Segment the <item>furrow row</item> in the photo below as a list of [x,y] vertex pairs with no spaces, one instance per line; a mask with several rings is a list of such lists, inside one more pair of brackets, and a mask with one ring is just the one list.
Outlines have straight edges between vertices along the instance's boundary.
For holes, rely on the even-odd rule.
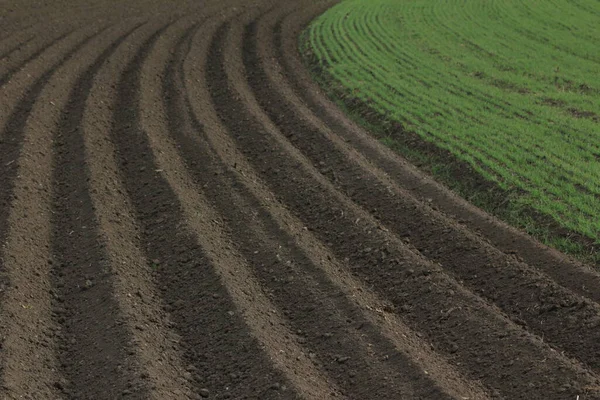
[[14,57],[8,57],[0,62],[0,87],[4,86],[14,75],[16,73],[22,69],[29,63],[35,60],[67,36],[73,31],[60,34],[58,37],[49,39],[46,37],[39,37],[35,40],[28,41],[26,44],[32,44],[17,48],[19,49],[18,54],[14,55]]
[[[182,163],[175,146],[168,137],[168,127],[161,95],[161,81],[169,62],[170,50],[182,35],[170,33],[170,28],[156,43],[148,54],[140,53],[123,76],[112,137],[120,162],[128,165],[123,170],[127,190],[132,200],[142,228],[142,235],[150,254],[156,253],[157,275],[164,276],[163,291],[174,300],[171,304],[173,314],[180,319],[183,340],[187,341],[196,382],[218,393],[226,389],[232,397],[278,398],[293,390],[308,398],[325,398],[336,392],[335,386],[326,380],[294,339],[295,333],[288,331],[281,315],[262,291],[244,258],[233,248],[220,223],[221,218],[211,207]],[[197,332],[198,324],[207,326],[206,336],[200,336]],[[174,32],[181,30],[185,37],[185,26],[173,27]],[[206,302],[207,307],[199,308],[197,303]]]
[[[51,241],[52,260],[51,279],[54,297],[54,313],[62,328],[58,343],[59,351],[58,357],[65,380],[65,389],[72,397],[81,398],[92,395],[96,398],[116,397],[128,388],[119,370],[130,368],[127,344],[131,340],[124,324],[120,324],[121,314],[115,295],[113,275],[103,248],[99,244],[101,237],[91,197],[82,124],[87,99],[97,74],[104,63],[133,32],[135,28],[123,33],[99,54],[94,62],[73,82],[69,97],[62,111],[52,147],[54,158],[52,173],[53,192],[51,222],[52,230]],[[100,386],[104,389],[95,393],[89,391]]]
[[[14,182],[20,167],[25,127],[39,96],[51,77],[55,76],[57,70],[90,40],[92,36],[80,37],[80,34],[72,34],[48,48],[44,56],[39,57],[6,85],[1,88],[8,101],[1,103],[0,112],[0,120],[3,126],[0,132],[0,166],[2,167],[0,177],[0,226],[0,244],[7,240],[8,220],[12,201],[15,197],[14,190]],[[3,250],[0,246],[0,264],[3,260]],[[0,274],[4,270],[0,266]],[[50,62],[50,67],[46,66]]]
[[[29,393],[37,393],[46,398],[57,398],[61,381],[58,373],[59,363],[56,357],[56,338],[61,336],[59,326],[52,317],[52,296],[56,294],[51,281],[49,270],[54,261],[51,249],[52,205],[52,167],[54,160],[51,144],[61,128],[61,111],[68,102],[69,90],[77,76],[94,62],[95,52],[85,50],[97,46],[102,49],[116,32],[112,27],[90,35],[84,33],[84,39],[78,38],[64,56],[38,79],[22,100],[22,106],[28,109],[23,113],[14,113],[5,126],[4,138],[17,139],[15,157],[20,157],[11,180],[7,181],[7,170],[2,175],[3,182],[10,194],[2,205],[7,207],[2,224],[6,242],[3,247],[1,268],[7,279],[0,309],[2,352],[0,378],[7,398],[18,398]],[[9,152],[2,151],[3,156]]]
[[116,77],[136,43],[142,43],[149,30],[154,41],[162,32],[154,22],[141,31],[139,23],[112,27],[77,43],[60,62],[45,72],[25,97],[31,111],[24,114],[14,111],[20,120],[6,126],[6,132],[21,137],[17,171],[14,175],[14,194],[7,198],[6,243],[3,247],[2,272],[4,276],[1,307],[2,398],[77,398],[114,399],[128,394],[136,398],[191,398],[180,356],[177,351],[178,336],[170,331],[171,326],[148,270],[149,266],[136,246],[136,229],[117,179],[111,179],[109,171],[117,166],[109,163],[112,149],[101,137],[107,133],[97,126],[111,124],[113,110],[110,92],[105,85]]
[[540,245],[461,200],[373,139],[370,134],[349,120],[315,85],[299,54],[297,39],[308,22],[336,1],[228,0],[157,2],[151,0],[85,5],[79,0],[60,0],[55,4],[23,4],[0,11],[0,92],[0,399],[332,399],[529,399],[600,398],[600,273]]
[[0,56],[0,71],[2,71],[6,68],[5,65],[5,59],[9,57],[16,52],[33,40],[34,38],[33,36],[29,36],[24,39],[16,39],[21,40],[16,43],[11,43],[7,45],[0,45],[2,48]]
[[[235,147],[230,135],[215,114],[212,104],[192,102],[192,108],[206,125],[197,129],[211,134],[205,134],[208,147],[202,138],[180,136],[181,149],[190,149],[186,158],[192,169],[199,165],[204,169],[207,165],[220,164],[213,174],[222,178],[211,185],[212,177],[204,177],[207,194],[229,221],[235,221],[233,232],[238,245],[254,265],[260,265],[256,272],[263,284],[285,311],[294,329],[303,333],[302,341],[351,397],[370,398],[393,397],[400,394],[409,397],[442,398],[447,395],[486,398],[482,390],[475,383],[465,384],[460,377],[445,369],[443,360],[435,356],[421,340],[393,315],[385,312],[387,305],[363,284],[346,273],[340,262],[295,218],[275,200],[273,195],[260,181],[254,169]],[[195,100],[209,97],[207,90],[225,86],[215,80],[210,80],[208,89],[201,84],[191,83],[188,89]],[[203,75],[205,71],[191,58],[189,76]],[[221,181],[228,182],[239,197],[229,198]],[[365,388],[382,376],[386,377],[376,390]],[[212,53],[217,53],[224,47],[221,43],[222,38],[217,38]],[[198,152],[207,152],[205,162],[197,163]],[[232,24],[231,29],[241,32],[240,24]],[[246,227],[256,227],[249,232]],[[368,377],[376,371],[379,375]]]
[[[370,214],[352,204],[332,187],[336,177],[327,182],[317,168],[322,170],[330,166],[323,162],[313,164],[301,155],[297,148],[291,147],[290,136],[303,137],[304,145],[317,147],[301,126],[293,132],[290,127],[287,139],[279,130],[289,127],[279,114],[270,116],[280,125],[274,126],[260,106],[279,107],[286,104],[273,88],[274,84],[265,79],[260,65],[242,66],[242,52],[252,48],[239,42],[224,56],[222,70],[209,69],[209,76],[212,81],[223,80],[226,74],[235,93],[215,84],[212,94],[218,113],[234,136],[238,146],[265,178],[273,192],[305,222],[321,240],[347,259],[354,272],[370,281],[400,308],[412,311],[403,313],[431,335],[445,353],[453,354],[460,341],[469,338],[471,349],[464,349],[452,358],[460,357],[460,365],[472,365],[471,371],[508,396],[513,389],[498,379],[491,371],[495,366],[466,353],[477,352],[474,341],[480,341],[480,351],[484,351],[492,343],[500,349],[507,345],[506,334],[520,344],[520,350],[536,357],[545,354],[552,357],[552,351],[535,336],[524,335],[522,329],[504,319],[501,313],[481,302],[436,266],[420,259],[393,235],[382,230]],[[536,390],[543,390],[549,371],[540,369],[532,371],[535,364],[527,366],[513,360],[515,352],[514,348],[509,351],[498,350],[497,356],[505,368],[533,372]],[[442,303],[449,301],[448,296],[463,297],[460,301],[453,297],[455,303],[466,302],[465,307],[452,307],[450,318],[435,318],[437,324],[430,323],[433,316],[427,317],[427,313],[440,313],[435,309],[425,310],[434,304],[431,286],[438,286],[435,294],[444,299]],[[461,318],[465,330],[471,330],[472,334],[448,339],[452,329],[441,328],[447,323],[454,327]],[[564,363],[571,365],[573,373],[585,382],[595,382],[597,378],[582,370],[580,366],[564,359]],[[414,268],[398,268],[398,260],[415,264]],[[409,304],[426,296],[429,302],[418,306]],[[360,185],[370,182],[361,175],[354,176]],[[399,298],[399,287],[405,287],[407,299]],[[566,377],[557,369],[552,375],[559,379]],[[427,272],[422,275],[414,272],[418,265]],[[411,282],[411,287],[406,287],[408,276],[422,285]],[[390,277],[394,277],[395,291],[390,284]],[[369,271],[364,267],[365,261],[373,267]],[[248,74],[249,86],[245,83],[244,72]],[[482,364],[488,367],[487,373],[482,371]],[[474,310],[467,310],[466,304],[470,304]],[[258,98],[257,103],[250,85]],[[478,311],[481,316],[473,318]]]
[[521,260],[547,274],[563,286],[598,303],[600,299],[600,274],[588,265],[583,265],[554,250],[542,245],[531,237],[508,226],[460,198],[391,152],[388,148],[373,140],[369,134],[348,119],[322,93],[311,80],[306,69],[298,67],[301,63],[295,38],[299,35],[302,28],[315,15],[313,10],[305,8],[284,18],[274,31],[274,37],[278,58],[285,69],[289,82],[310,108],[312,112],[330,127],[333,132],[349,143],[400,187],[422,201],[430,203],[432,207],[451,217],[472,231],[482,236],[496,248]]
[[[600,350],[600,305],[565,288],[534,268],[500,251],[479,237],[398,187],[381,170],[374,168],[368,160],[340,138],[312,113],[294,93],[281,74],[277,74],[279,66],[272,61],[276,55],[272,47],[273,30],[277,20],[273,18],[260,25],[255,33],[258,48],[253,51],[253,39],[248,39],[243,48],[247,50],[246,68],[257,73],[249,80],[261,106],[292,144],[302,152],[344,194],[369,212],[386,228],[397,236],[406,240],[425,257],[437,263],[473,292],[497,306],[518,324],[522,324],[545,341],[587,364],[598,373],[600,366],[596,355]],[[271,82],[279,91],[270,91],[264,81]]]

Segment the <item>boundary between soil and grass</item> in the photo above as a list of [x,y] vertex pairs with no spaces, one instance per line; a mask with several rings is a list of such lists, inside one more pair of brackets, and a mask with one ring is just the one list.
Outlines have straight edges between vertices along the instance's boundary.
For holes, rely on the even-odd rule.
[[523,193],[517,189],[507,190],[482,176],[468,163],[459,159],[449,151],[425,140],[415,132],[408,130],[399,122],[390,119],[365,102],[353,96],[351,90],[339,83],[336,78],[322,68],[317,57],[310,46],[309,33],[310,22],[299,36],[299,51],[302,59],[311,76],[331,101],[339,107],[352,120],[364,128],[379,141],[410,162],[423,172],[431,176],[471,203],[516,228],[521,229],[545,244],[580,260],[600,267],[600,252],[594,240],[580,233],[564,227],[551,217],[516,201]]

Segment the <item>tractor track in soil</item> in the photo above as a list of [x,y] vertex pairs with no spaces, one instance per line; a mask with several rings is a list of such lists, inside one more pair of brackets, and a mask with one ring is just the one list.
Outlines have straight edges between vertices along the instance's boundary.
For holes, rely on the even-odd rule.
[[466,203],[395,155],[346,118],[314,85],[297,51],[297,38],[305,24],[335,2],[271,0],[176,1],[140,0],[119,4],[100,2],[84,6],[80,0],[63,0],[35,5],[2,0],[0,38],[0,398],[13,399],[226,399],[576,399],[600,399],[600,272],[545,247]]

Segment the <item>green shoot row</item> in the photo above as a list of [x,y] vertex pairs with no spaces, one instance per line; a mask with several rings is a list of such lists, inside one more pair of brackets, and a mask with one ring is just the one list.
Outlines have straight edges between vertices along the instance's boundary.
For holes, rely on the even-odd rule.
[[506,189],[523,193],[516,201],[551,217],[563,226],[600,243],[600,2],[596,0],[410,0],[345,0],[324,13],[308,27],[306,43],[322,68],[351,99],[368,105],[384,118],[396,121],[425,140],[451,152],[459,159],[472,165],[479,174]]

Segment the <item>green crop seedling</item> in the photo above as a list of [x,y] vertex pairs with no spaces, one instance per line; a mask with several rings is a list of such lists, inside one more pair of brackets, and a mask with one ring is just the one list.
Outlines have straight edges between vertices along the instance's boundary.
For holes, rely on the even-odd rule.
[[[468,164],[479,176],[510,195],[510,208],[528,209],[555,222],[560,228],[586,239],[593,247],[600,243],[600,5],[597,0],[551,0],[547,1],[493,0],[400,1],[396,0],[346,0],[335,6],[311,23],[303,37],[303,47],[331,91],[347,105],[361,103],[362,110],[368,109],[382,120],[395,122],[408,132],[452,155],[458,162]],[[566,250],[581,248],[564,238],[547,240]],[[394,139],[387,136],[382,141],[394,148]]]

